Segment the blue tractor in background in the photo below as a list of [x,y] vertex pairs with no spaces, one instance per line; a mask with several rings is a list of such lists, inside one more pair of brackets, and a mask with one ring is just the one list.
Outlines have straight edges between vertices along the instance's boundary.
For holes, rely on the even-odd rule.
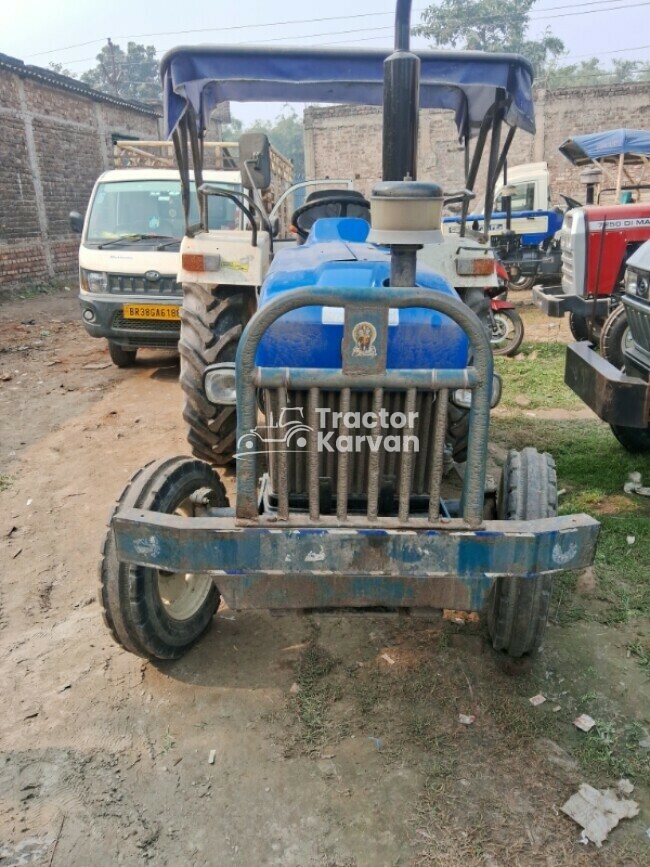
[[[517,55],[409,51],[411,0],[398,0],[395,53],[303,49],[191,48],[174,50],[163,59],[166,123],[175,144],[189,213],[192,160],[202,224],[187,227],[181,250],[185,317],[213,349],[223,337],[206,326],[205,312],[235,309],[233,288],[214,279],[223,268],[231,279],[259,265],[274,236],[259,210],[255,193],[268,179],[268,159],[263,140],[244,142],[242,161],[254,191],[237,198],[250,224],[248,244],[234,257],[234,238],[210,237],[205,220],[209,196],[222,193],[201,181],[202,137],[213,106],[224,99],[384,104],[383,178],[367,201],[338,190],[305,203],[295,216],[305,242],[278,251],[264,277],[257,307],[238,334],[234,361],[219,360],[204,367],[202,402],[236,413],[236,500],[231,507],[219,474],[209,462],[187,456],[153,461],[134,476],[118,500],[105,541],[101,571],[101,601],[107,625],[122,647],[148,658],[178,658],[206,631],[223,598],[231,609],[316,610],[338,608],[416,612],[442,608],[485,610],[493,647],[515,657],[538,651],[544,634],[554,571],[586,567],[593,559],[599,524],[587,515],[557,515],[557,478],[552,457],[530,448],[509,452],[498,484],[487,477],[489,416],[499,390],[486,328],[449,282],[419,257],[425,249],[440,243],[444,193],[436,183],[416,180],[418,105],[453,109],[466,142],[477,129],[479,150],[468,156],[468,178],[475,180],[483,144],[491,131],[489,176],[495,182],[517,126],[533,129],[530,65]],[[449,431],[458,416],[460,412],[468,430],[464,455],[458,454]],[[482,268],[486,254],[467,241],[468,254],[455,258],[465,268]],[[456,195],[467,213],[472,186]],[[462,233],[454,243],[463,252],[466,242]],[[503,151],[499,145],[502,128],[507,127]]]

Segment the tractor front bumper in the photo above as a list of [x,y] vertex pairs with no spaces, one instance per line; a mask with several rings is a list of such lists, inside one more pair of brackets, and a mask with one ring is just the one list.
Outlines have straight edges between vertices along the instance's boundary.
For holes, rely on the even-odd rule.
[[113,526],[119,561],[173,572],[210,573],[230,609],[297,609],[359,607],[480,610],[493,581],[500,576],[516,576],[530,580],[543,573],[588,567],[593,561],[600,523],[583,514],[528,521],[486,521],[480,529],[471,530],[461,520],[451,519],[445,529],[408,529],[393,519],[380,519],[374,527],[365,520],[351,516],[347,526],[309,527],[307,517],[300,527],[298,514],[288,522],[267,523],[236,521],[231,510],[221,510],[213,517],[193,518],[125,508],[114,517]]
[[574,393],[602,419],[610,424],[641,429],[646,428],[650,421],[650,384],[639,377],[627,375],[619,370],[595,351],[586,340],[567,345],[565,368],[565,382]]
[[532,290],[533,303],[550,317],[561,318],[568,313],[574,313],[583,317],[588,317],[593,315],[597,317],[605,317],[609,314],[611,300],[609,296],[597,297],[591,296],[585,297],[573,294],[564,294],[560,286],[547,287],[535,286]]

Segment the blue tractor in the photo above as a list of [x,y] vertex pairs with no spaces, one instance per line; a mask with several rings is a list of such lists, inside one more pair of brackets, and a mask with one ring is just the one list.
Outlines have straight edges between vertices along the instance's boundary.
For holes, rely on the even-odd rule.
[[[395,52],[385,59],[378,52],[255,49],[232,47],[175,49],[163,61],[166,121],[176,147],[189,214],[191,154],[202,216],[216,190],[201,185],[202,136],[211,110],[222,99],[370,103],[384,106],[383,175],[368,203],[341,191],[308,201],[296,216],[305,241],[277,252],[263,281],[257,308],[239,335],[234,361],[218,361],[205,367],[203,400],[220,410],[236,408],[236,501],[231,507],[218,472],[206,461],[183,456],[157,460],[136,473],[119,498],[106,536],[101,571],[101,601],[108,628],[124,648],[151,659],[180,657],[207,629],[223,598],[231,609],[315,610],[341,608],[418,612],[434,609],[484,610],[493,647],[516,658],[539,650],[547,618],[554,571],[587,567],[593,560],[599,525],[586,514],[558,516],[556,473],[552,457],[530,448],[508,452],[499,484],[487,478],[489,411],[499,394],[485,325],[445,279],[420,261],[418,252],[440,239],[443,193],[438,184],[416,180],[418,105],[454,109],[462,136],[490,127],[490,175],[498,178],[500,129],[508,125],[507,146],[517,125],[533,127],[530,65],[519,56],[409,51],[410,1],[397,2]],[[206,223],[187,227],[181,266],[191,283],[200,268],[216,274],[226,254],[202,245]],[[268,171],[263,141],[244,143],[242,160],[255,187],[263,187]],[[272,243],[272,232],[258,212],[254,193],[238,197],[255,237],[252,250]],[[468,435],[462,462],[454,456],[452,407],[466,419]],[[228,299],[196,288],[188,293],[216,309]],[[227,261],[230,272],[255,266],[257,252]],[[190,304],[186,315],[195,323],[197,310]],[[463,191],[460,201],[466,209],[470,193]]]

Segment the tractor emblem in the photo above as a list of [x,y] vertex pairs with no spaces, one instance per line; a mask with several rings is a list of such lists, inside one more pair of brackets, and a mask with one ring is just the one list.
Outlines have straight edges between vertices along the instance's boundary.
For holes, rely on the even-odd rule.
[[351,354],[356,357],[375,357],[377,353],[375,342],[377,335],[376,329],[370,322],[364,321],[355,325],[352,331],[352,335],[355,346]]

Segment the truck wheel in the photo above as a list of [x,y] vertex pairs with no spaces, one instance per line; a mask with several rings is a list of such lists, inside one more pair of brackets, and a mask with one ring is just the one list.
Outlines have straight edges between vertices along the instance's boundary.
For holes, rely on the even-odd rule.
[[118,368],[124,368],[133,366],[135,363],[137,351],[136,349],[131,350],[123,348],[123,347],[113,341],[108,340],[108,347],[111,360]]
[[197,284],[185,284],[183,305],[180,312],[181,330],[179,346],[180,360],[180,382],[184,397],[183,417],[188,427],[188,441],[195,456],[218,466],[230,464],[236,449],[236,410],[234,406],[214,406],[207,401],[203,386],[203,375],[207,365],[218,362],[234,362],[238,343],[245,324],[252,312],[247,294],[239,287],[219,287],[212,292]]
[[569,325],[571,333],[576,341],[590,340],[590,337],[587,318],[571,312],[569,316]]
[[625,362],[624,349],[626,341],[629,336],[629,329],[624,305],[619,303],[609,315],[603,324],[600,336],[600,352],[602,356],[619,370],[624,367]]
[[630,452],[636,454],[650,452],[650,427],[644,428],[636,428],[621,426],[610,425],[612,432],[621,445]]
[[[496,579],[488,600],[488,628],[494,649],[505,651],[509,656],[518,657],[536,652],[540,647],[546,626],[552,587],[552,575],[546,574],[531,578],[503,576]],[[554,460],[548,453],[542,454],[529,447],[520,452],[510,450],[503,469],[498,506],[500,520],[533,520],[557,515],[557,480]]]
[[[119,563],[110,522],[100,564],[100,599],[105,621],[115,640],[126,649],[146,658],[173,659],[180,657],[205,631],[219,605],[219,593],[210,576],[167,572],[155,569]],[[123,508],[135,508],[171,514],[198,515],[204,513],[206,507],[221,507],[229,505],[225,490],[215,471],[204,463],[185,456],[165,459],[149,464],[132,478],[117,502],[113,514]]]

